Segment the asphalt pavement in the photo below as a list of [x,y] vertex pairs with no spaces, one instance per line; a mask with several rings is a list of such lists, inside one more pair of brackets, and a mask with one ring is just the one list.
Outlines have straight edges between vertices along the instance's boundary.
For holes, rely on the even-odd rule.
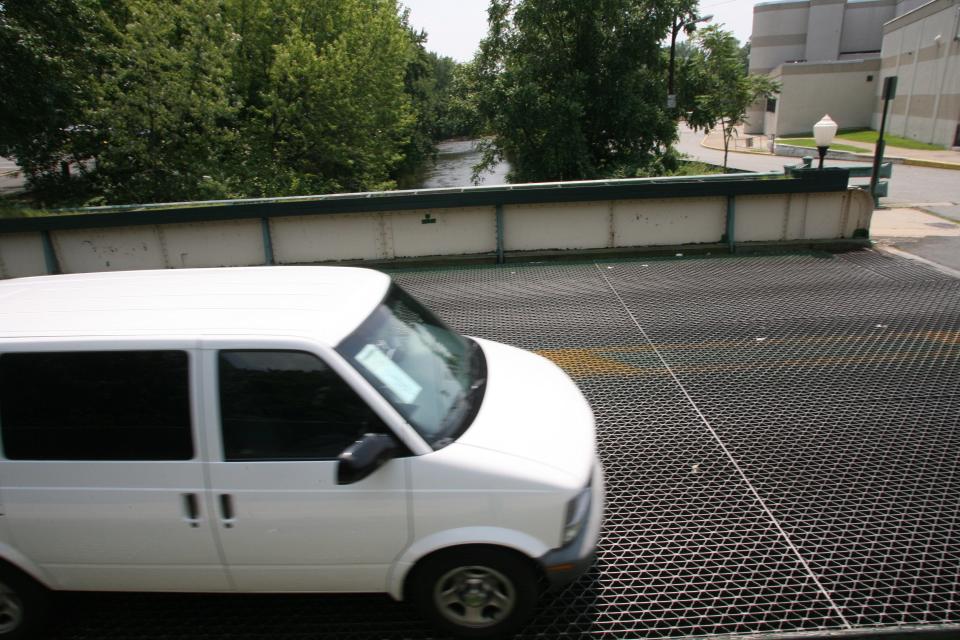
[[8,158],[0,157],[0,195],[16,192],[23,188],[24,181],[18,167],[14,161]]
[[[893,166],[888,198],[881,198],[881,206],[892,207],[898,206],[947,207],[960,204],[960,171],[898,164]],[[766,154],[731,152],[728,157],[728,166],[747,171],[769,171],[782,170],[785,165],[799,164],[800,159]],[[713,164],[722,165],[724,152],[700,146],[704,134],[694,132],[681,124],[678,149],[692,158]],[[869,163],[834,160],[827,159],[825,166],[869,166]]]

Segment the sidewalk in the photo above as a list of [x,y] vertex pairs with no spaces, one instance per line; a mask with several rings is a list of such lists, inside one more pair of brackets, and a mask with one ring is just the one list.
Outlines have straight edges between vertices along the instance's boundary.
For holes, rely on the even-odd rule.
[[960,224],[947,217],[933,214],[916,208],[895,208],[874,210],[869,236],[876,242],[878,248],[903,254],[907,257],[913,258],[936,265],[941,270],[960,278]]
[[[948,149],[940,150],[918,150],[896,147],[887,144],[884,159],[895,163],[946,169],[960,170],[960,152]],[[744,134],[742,126],[735,128],[737,132],[731,141],[730,152],[762,153],[770,155],[770,138],[761,134]],[[874,144],[837,138],[837,143],[862,149],[862,153],[844,152],[829,152],[827,157],[836,159],[872,161],[875,148]],[[721,130],[713,130],[706,135],[701,143],[705,147],[717,150],[723,150],[723,138]],[[803,150],[799,155],[817,156],[816,148],[797,147],[778,143],[778,147],[786,146],[792,149]],[[778,153],[777,155],[795,157],[794,154]]]

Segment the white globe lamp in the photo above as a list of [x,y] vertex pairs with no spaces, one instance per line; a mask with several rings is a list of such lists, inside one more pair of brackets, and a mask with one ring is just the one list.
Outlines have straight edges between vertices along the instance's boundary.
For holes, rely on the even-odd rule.
[[819,168],[822,169],[825,155],[837,132],[838,126],[836,122],[831,119],[829,115],[825,115],[813,126],[813,132],[815,141],[819,154]]

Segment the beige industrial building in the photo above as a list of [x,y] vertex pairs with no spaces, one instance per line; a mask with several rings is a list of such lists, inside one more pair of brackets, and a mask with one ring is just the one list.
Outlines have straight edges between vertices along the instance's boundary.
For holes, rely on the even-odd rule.
[[813,124],[827,112],[842,128],[879,127],[883,77],[898,76],[897,99],[892,103],[887,131],[921,141],[950,146],[960,143],[960,0],[797,0],[755,4],[749,72],[766,74],[781,83],[782,90],[775,100],[756,105],[748,114],[747,132],[772,136],[809,135]]

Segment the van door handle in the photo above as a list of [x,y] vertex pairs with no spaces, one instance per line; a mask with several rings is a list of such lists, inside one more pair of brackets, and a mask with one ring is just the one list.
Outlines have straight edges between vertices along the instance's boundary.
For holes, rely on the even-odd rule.
[[222,519],[225,528],[232,528],[234,524],[235,520],[232,495],[228,494],[220,494],[219,499]]
[[199,502],[196,494],[192,493],[182,494],[184,508],[186,515],[186,520],[190,525],[192,527],[199,527]]

